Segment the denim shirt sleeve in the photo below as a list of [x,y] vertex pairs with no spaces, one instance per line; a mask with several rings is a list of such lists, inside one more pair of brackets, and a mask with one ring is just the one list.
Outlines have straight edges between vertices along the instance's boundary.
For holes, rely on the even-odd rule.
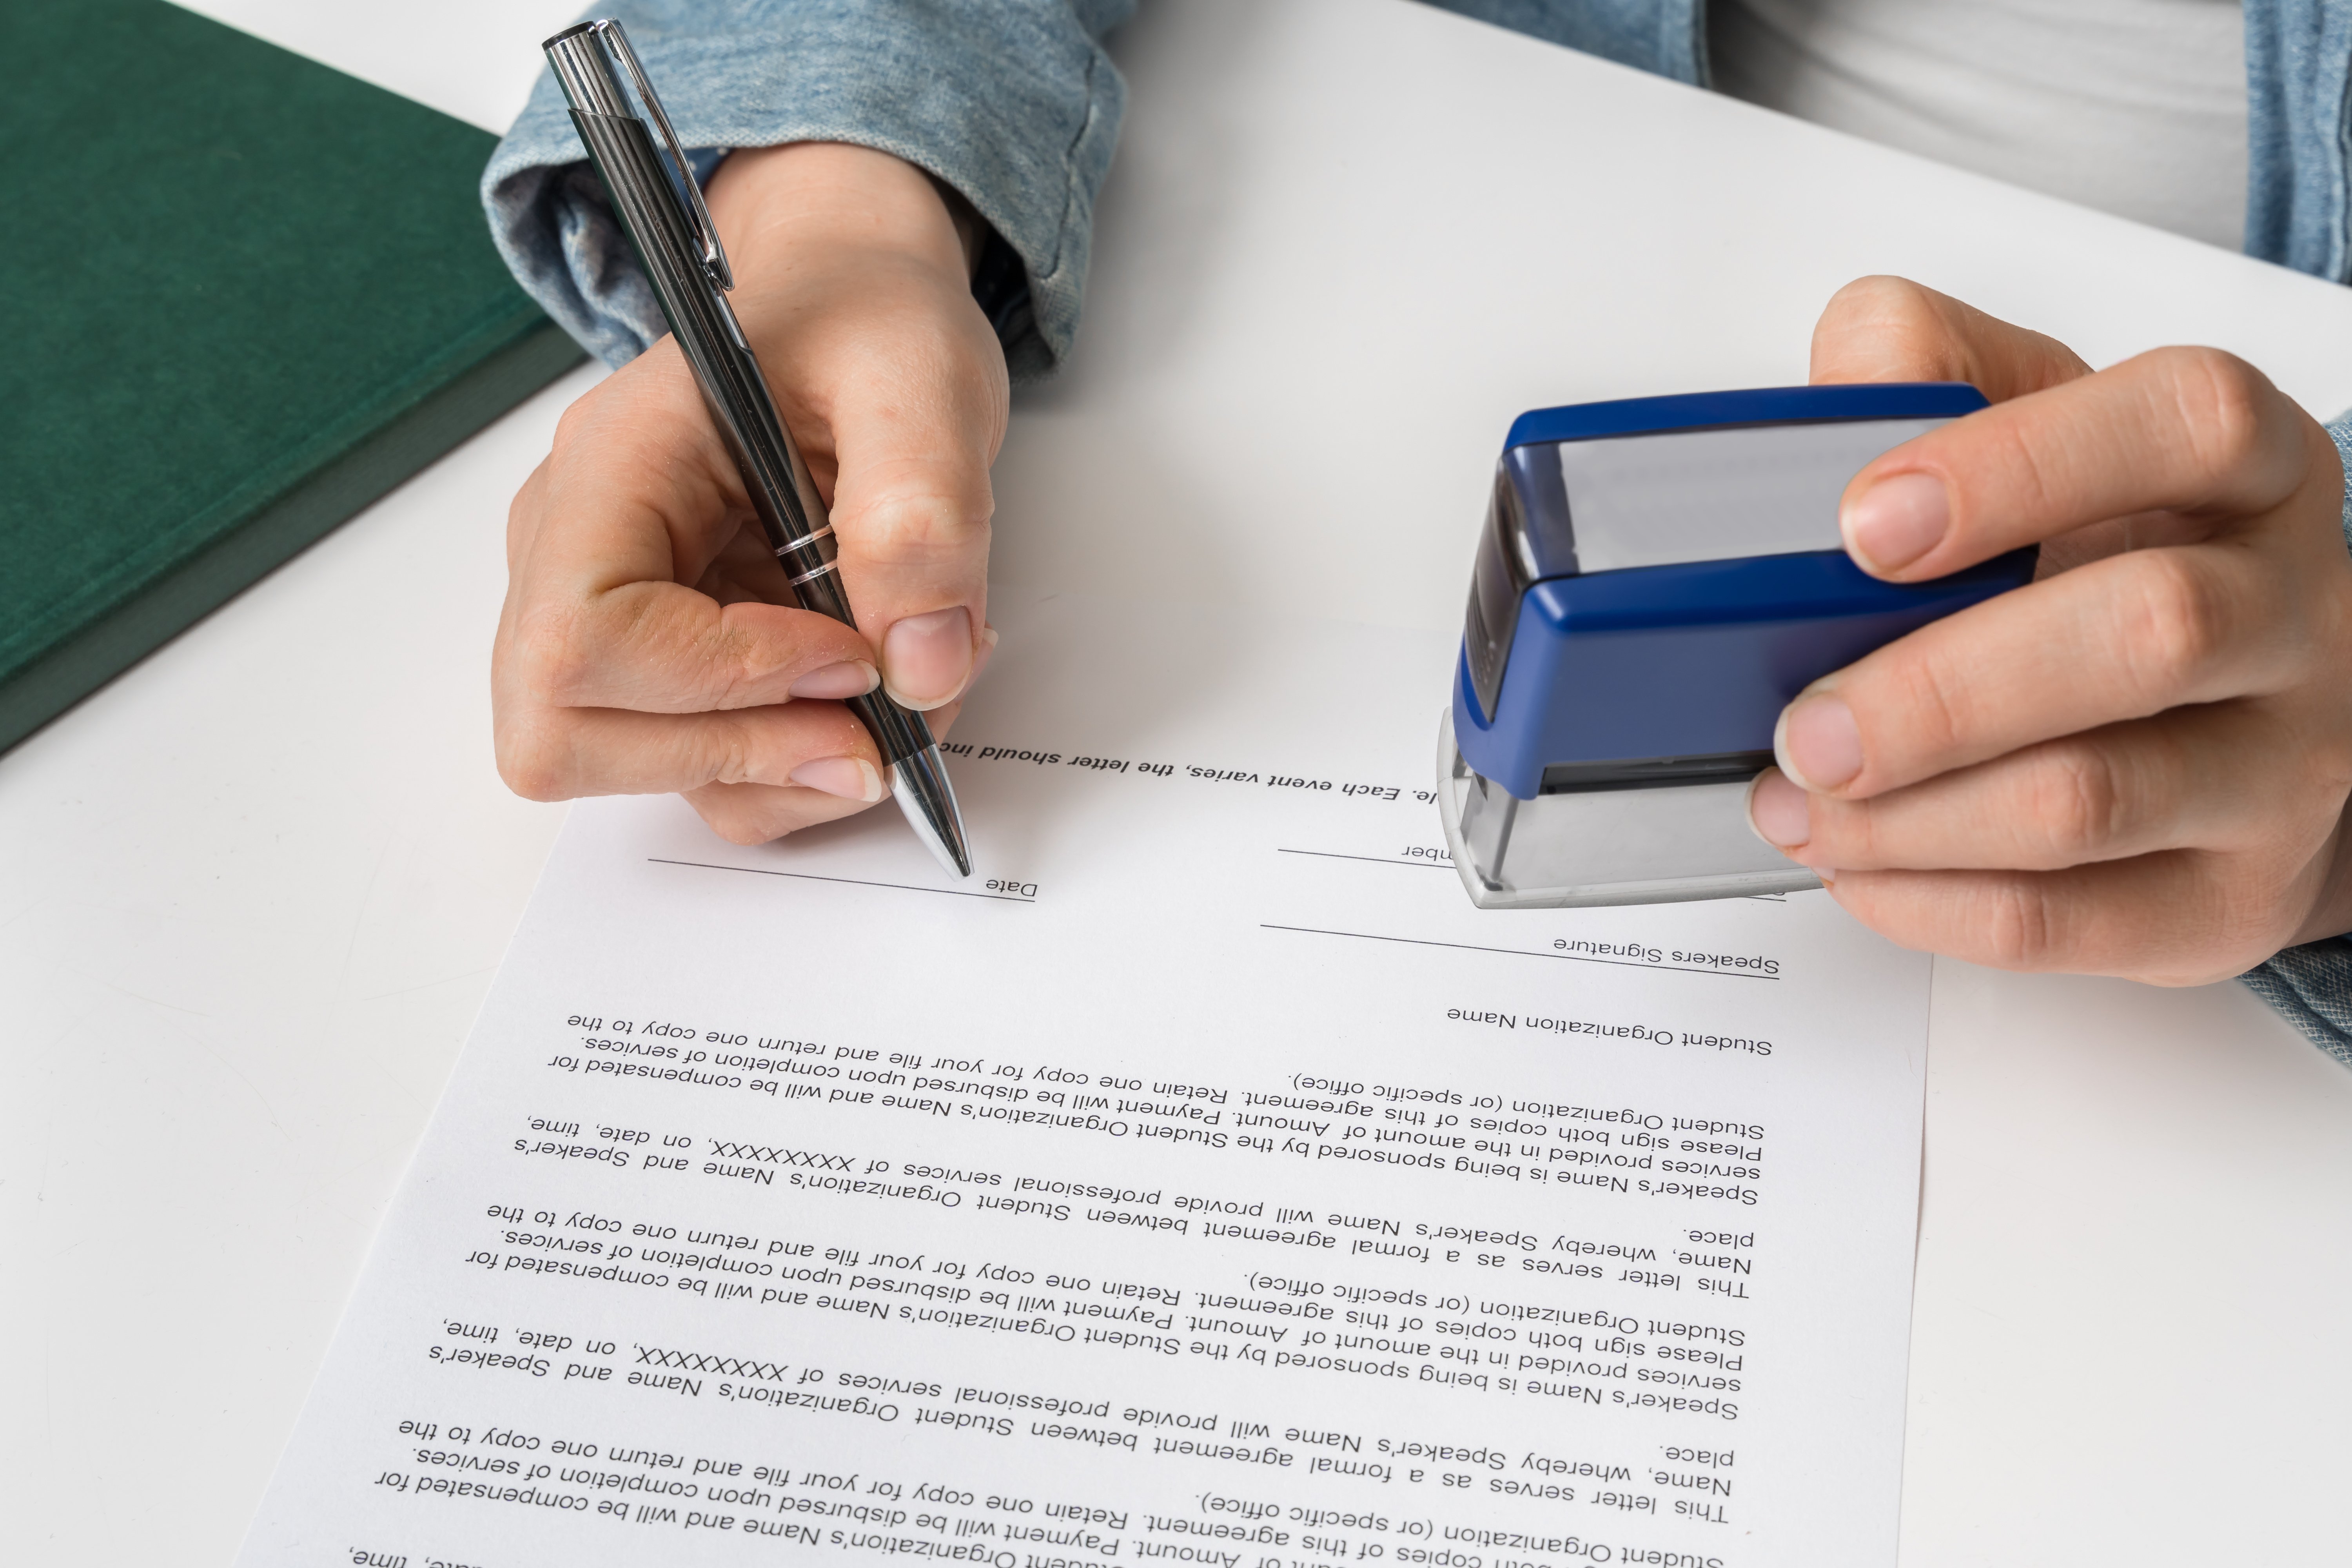
[[[2352,1068],[2352,937],[2336,936],[2284,950],[2242,977],[2245,983],[2326,1053]],[[2346,468],[2348,479],[2343,518],[2347,548],[2352,550],[2352,412],[2347,412],[2326,426]]]
[[[993,229],[975,279],[975,292],[996,326],[1016,381],[1045,375],[1068,353],[1079,316],[1096,192],[1111,161],[1126,87],[1100,43],[1132,11],[1135,0],[605,0],[597,12],[621,19],[702,178],[728,150],[812,141],[852,142],[891,153],[926,170],[962,194]],[[666,331],[657,304],[590,170],[552,76],[543,72],[528,105],[485,169],[481,189],[495,242],[517,278],[557,322],[610,364],[629,361]]]
[[1434,6],[1690,85],[1707,86],[1710,72],[1706,57],[1704,0],[1426,0]]

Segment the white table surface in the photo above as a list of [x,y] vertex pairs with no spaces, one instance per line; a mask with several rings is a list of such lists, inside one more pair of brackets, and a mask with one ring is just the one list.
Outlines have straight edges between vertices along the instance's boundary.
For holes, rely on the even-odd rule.
[[[1839,281],[1898,270],[2065,338],[2096,363],[2166,341],[2231,346],[2322,414],[2352,403],[2352,294],[1392,0],[1155,0],[1118,45],[1134,89],[1125,151],[1104,197],[1091,311],[1072,374],[1021,401],[999,476],[1001,582],[1164,592],[1289,612],[1453,628],[1494,449],[1512,413],[1551,402],[1801,380],[1811,320]],[[562,816],[506,795],[490,767],[484,668],[500,585],[503,508],[593,371],[538,396],[0,761],[0,1558],[11,1563],[226,1563],[281,1447],[362,1258]],[[1904,1511],[1905,1564],[2343,1562],[2352,1506],[2352,1082],[2234,984],[2181,992],[1937,965]],[[197,8],[488,128],[510,119],[571,0],[202,0]]]

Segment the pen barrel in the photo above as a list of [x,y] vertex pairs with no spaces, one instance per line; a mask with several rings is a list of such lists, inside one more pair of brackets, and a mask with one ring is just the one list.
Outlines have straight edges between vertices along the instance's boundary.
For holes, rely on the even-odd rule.
[[633,115],[586,113],[575,109],[572,116],[668,325],[744,478],[752,505],[789,577],[824,568],[833,560],[827,514],[803,459],[775,413],[773,399],[731,310],[704,270],[672,187],[673,178],[643,121]]
[[[618,87],[583,38],[569,61],[559,54],[568,37],[548,50],[573,103],[572,118],[709,409],[744,480],[750,501],[799,606],[855,626],[855,616],[835,563],[837,549],[827,512],[803,459],[782,422],[760,366],[731,310],[703,268],[671,183],[673,179],[644,121],[633,114],[583,111],[580,103],[619,104]],[[848,700],[887,762],[893,764],[934,744],[927,721],[877,693]]]
[[[846,700],[846,704],[866,728],[886,763],[893,764],[932,747],[935,740],[922,713],[905,709],[877,691]],[[855,623],[838,570],[827,570],[793,588],[803,608],[828,615],[852,626]],[[828,563],[833,559],[834,542],[830,533],[821,542]]]

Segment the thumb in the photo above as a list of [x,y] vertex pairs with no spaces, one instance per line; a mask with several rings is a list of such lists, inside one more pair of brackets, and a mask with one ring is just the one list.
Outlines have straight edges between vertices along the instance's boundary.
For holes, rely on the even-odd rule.
[[810,142],[732,155],[710,182],[713,217],[736,261],[737,308],[821,490],[826,487],[841,579],[859,629],[877,651],[885,691],[904,707],[925,711],[956,700],[968,686],[985,643],[986,574],[992,499],[988,472],[1008,422],[1009,385],[1002,348],[971,292],[969,263],[951,211],[929,176],[886,153]]
[[984,413],[947,406],[919,413],[838,410],[835,428],[839,464],[832,511],[842,578],[860,628],[877,650],[884,689],[891,699],[910,710],[929,710],[959,699],[971,681],[983,647],[995,640],[986,627],[986,571],[993,502],[987,467],[995,443]]
[[803,312],[774,359],[787,373],[784,410],[821,489],[827,489],[841,583],[860,631],[876,650],[885,692],[903,708],[925,711],[957,700],[967,689],[986,645],[986,572],[993,503],[989,470],[1008,423],[1009,384],[1003,352],[959,273],[884,257],[858,268],[853,282],[826,292],[824,310]]

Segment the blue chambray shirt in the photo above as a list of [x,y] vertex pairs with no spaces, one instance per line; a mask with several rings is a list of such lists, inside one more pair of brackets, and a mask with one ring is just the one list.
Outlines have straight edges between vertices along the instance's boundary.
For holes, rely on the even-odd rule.
[[[595,12],[623,20],[703,178],[730,149],[824,140],[872,146],[923,168],[962,193],[993,230],[974,281],[1018,382],[1045,376],[1067,355],[1079,321],[1096,194],[1112,159],[1126,92],[1102,39],[1133,13],[1136,0],[610,0]],[[2343,284],[2352,277],[2352,0],[2243,0],[2251,119],[2246,253]],[[521,284],[583,344],[614,365],[635,356],[666,331],[657,305],[604,202],[551,76],[545,75],[486,170],[481,189],[496,243]],[[1430,4],[1696,86],[1707,83],[1704,0],[1427,0]],[[2335,1058],[2352,1068],[2352,939],[2334,938],[2281,952],[2244,979]],[[2352,413],[2328,426],[2341,452],[2352,453]]]

